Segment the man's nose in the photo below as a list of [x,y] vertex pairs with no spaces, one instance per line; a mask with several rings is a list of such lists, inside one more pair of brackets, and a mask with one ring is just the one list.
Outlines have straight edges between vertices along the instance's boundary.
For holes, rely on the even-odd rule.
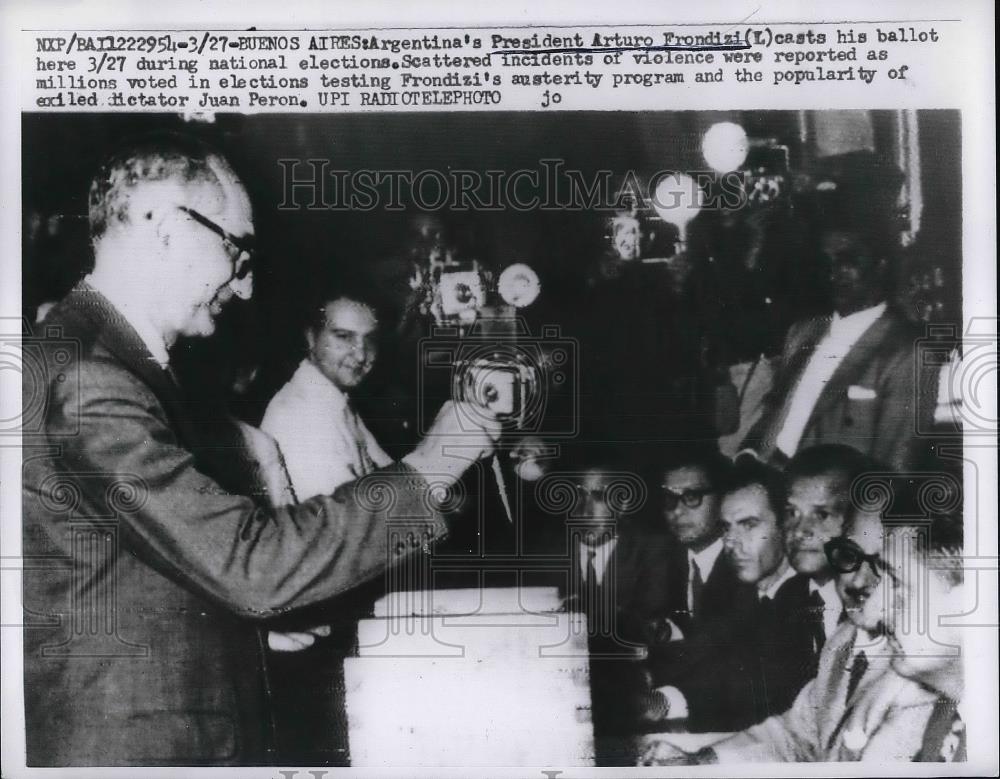
[[861,594],[872,586],[877,581],[877,577],[871,572],[870,565],[863,564],[858,570],[845,575],[848,577],[846,583],[847,588]]
[[790,538],[797,541],[807,538],[811,538],[815,535],[812,529],[807,522],[799,521],[793,524],[790,528],[786,528],[786,532]]

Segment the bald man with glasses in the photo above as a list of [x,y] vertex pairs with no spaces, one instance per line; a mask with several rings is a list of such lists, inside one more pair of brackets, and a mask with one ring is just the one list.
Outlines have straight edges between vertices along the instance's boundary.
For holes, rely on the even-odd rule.
[[[179,337],[212,335],[216,318],[231,300],[252,295],[253,212],[245,187],[224,157],[199,143],[177,136],[156,136],[131,144],[108,160],[93,180],[88,204],[94,271],[46,316],[35,370],[25,372],[23,450],[24,558],[45,563],[25,566],[23,581],[27,764],[31,766],[244,765],[268,761],[268,684],[261,625],[269,618],[321,602],[379,576],[391,565],[427,550],[447,530],[428,483],[453,484],[477,458],[490,454],[498,427],[476,411],[446,402],[426,439],[404,460],[294,506],[273,509],[261,490],[259,469],[240,444],[240,435],[224,436],[196,414],[170,369],[170,349]],[[462,456],[443,456],[449,446]]]

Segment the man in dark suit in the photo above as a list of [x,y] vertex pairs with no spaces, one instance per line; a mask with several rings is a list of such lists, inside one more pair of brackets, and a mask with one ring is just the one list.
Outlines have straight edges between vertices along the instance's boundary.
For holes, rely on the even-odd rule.
[[641,621],[663,611],[667,603],[666,575],[664,566],[666,537],[644,524],[641,518],[635,516],[641,489],[638,475],[623,472],[610,465],[595,465],[583,471],[575,481],[576,501],[568,519],[569,550],[572,560],[567,590],[568,606],[577,607],[588,616],[590,634],[608,642],[608,649],[615,642],[627,643],[627,638]]
[[721,496],[730,475],[730,463],[716,452],[693,451],[666,467],[662,473],[661,496],[664,520],[674,543],[666,560],[668,608],[661,618],[647,625],[651,685],[660,693],[665,709],[658,716],[687,720],[687,727],[694,731],[726,729],[732,715],[726,697],[706,692],[715,685],[711,676],[720,668],[743,662],[739,655],[749,630],[749,620],[756,602],[755,586],[742,582],[731,560],[724,553],[723,527],[720,521]]
[[563,470],[546,477],[541,486],[547,494],[567,486],[572,490],[572,500],[559,504],[565,513],[559,555],[565,555],[570,568],[560,583],[567,610],[585,613],[587,621],[593,720],[599,760],[615,764],[616,737],[633,732],[638,697],[645,692],[639,661],[642,649],[637,640],[639,627],[648,619],[666,609],[665,536],[639,516],[646,488],[638,475],[619,464],[614,456],[589,450],[571,452],[563,461]]
[[[251,294],[250,246],[253,230],[249,197],[230,165],[216,152],[184,139],[167,137],[140,142],[111,157],[91,185],[89,215],[95,261],[93,273],[48,315],[39,352],[53,369],[24,373],[24,408],[33,410],[32,425],[23,431],[24,611],[27,764],[34,766],[247,764],[264,762],[267,680],[258,621],[332,597],[378,575],[394,562],[427,547],[447,530],[430,497],[427,478],[446,484],[456,481],[471,460],[491,450],[492,427],[465,408],[449,404],[414,455],[327,495],[274,511],[255,497],[254,463],[241,456],[241,439],[195,417],[172,373],[168,350],[179,336],[211,335],[215,318],[233,297]],[[439,453],[446,442],[463,447],[466,459],[445,458]]]
[[762,416],[746,436],[742,446],[764,460],[783,464],[799,450],[823,443],[844,443],[898,470],[910,470],[922,455],[916,434],[922,419],[929,424],[933,409],[917,399],[934,396],[931,392],[917,392],[918,382],[930,380],[915,360],[915,335],[909,324],[887,303],[890,278],[891,231],[875,213],[852,214],[848,217],[833,218],[821,236],[822,252],[830,265],[833,314],[801,321],[790,328]]

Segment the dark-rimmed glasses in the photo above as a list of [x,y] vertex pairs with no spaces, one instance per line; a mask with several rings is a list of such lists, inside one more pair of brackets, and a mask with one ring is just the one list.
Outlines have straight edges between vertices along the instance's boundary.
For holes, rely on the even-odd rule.
[[661,485],[664,508],[669,511],[675,510],[680,503],[689,508],[693,509],[700,507],[705,496],[709,495],[715,492],[713,488],[686,489],[679,492],[671,489],[665,485]]
[[177,206],[180,210],[192,218],[197,223],[210,230],[222,239],[226,251],[234,265],[233,279],[242,281],[252,272],[255,255],[255,249],[250,239],[238,237],[230,233],[218,224],[194,209],[184,206]]
[[846,538],[840,537],[829,540],[824,546],[826,556],[831,568],[838,574],[848,574],[857,572],[865,563],[869,564],[876,575],[881,576],[888,571],[888,565],[880,554],[867,554],[854,542]]

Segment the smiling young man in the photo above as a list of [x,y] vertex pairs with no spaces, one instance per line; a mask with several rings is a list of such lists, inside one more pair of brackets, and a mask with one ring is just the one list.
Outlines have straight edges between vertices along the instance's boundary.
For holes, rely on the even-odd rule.
[[267,407],[261,427],[278,442],[296,498],[300,500],[331,491],[342,484],[389,464],[392,460],[382,449],[354,409],[349,396],[373,370],[378,354],[378,319],[375,307],[366,301],[364,293],[342,291],[331,293],[316,307],[305,330],[307,353],[292,377],[276,394]]

